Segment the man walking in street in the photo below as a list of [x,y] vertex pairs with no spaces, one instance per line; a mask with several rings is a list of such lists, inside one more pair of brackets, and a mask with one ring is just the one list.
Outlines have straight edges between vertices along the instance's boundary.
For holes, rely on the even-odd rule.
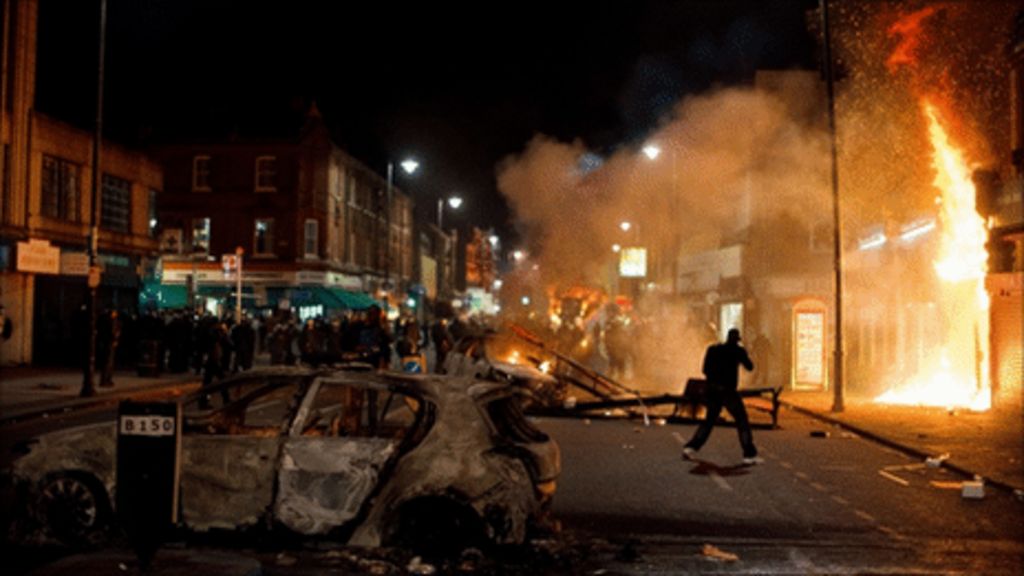
[[751,428],[743,402],[737,391],[739,370],[741,365],[748,371],[753,371],[754,365],[746,351],[739,343],[741,338],[739,329],[734,328],[729,330],[726,342],[709,346],[705,354],[702,370],[706,378],[707,384],[706,418],[698,427],[694,435],[683,449],[683,459],[695,460],[696,454],[708,439],[722,408],[725,407],[735,422],[743,452],[743,464],[750,465],[762,463],[763,459],[759,457],[753,441]]

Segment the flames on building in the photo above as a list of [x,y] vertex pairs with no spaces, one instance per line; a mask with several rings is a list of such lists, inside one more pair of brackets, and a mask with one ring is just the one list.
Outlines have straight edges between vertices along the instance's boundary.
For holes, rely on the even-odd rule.
[[[650,272],[635,295],[634,310],[649,321],[653,338],[639,346],[648,361],[665,363],[666,389],[678,390],[680,377],[697,374],[703,349],[723,322],[739,322],[749,345],[764,334],[775,350],[768,381],[795,388],[793,319],[797,303],[812,299],[827,322],[814,359],[821,359],[822,388],[831,385],[832,316],[832,194],[829,177],[829,134],[824,121],[825,91],[817,71],[759,73],[752,86],[721,88],[683,98],[646,141],[658,144],[662,154],[645,157],[639,141],[604,154],[600,163],[581,161],[595,155],[582,140],[560,141],[540,134],[497,167],[498,184],[514,211],[531,255],[506,284],[524,303],[557,302],[543,287],[582,284],[608,287],[607,302],[627,293],[615,273],[612,247],[636,241],[650,248]],[[985,292],[987,221],[976,203],[978,173],[998,173],[1006,185],[1019,185],[1007,169],[1010,106],[1008,45],[1016,3],[1006,0],[973,3],[871,0],[834,3],[833,41],[837,63],[836,108],[840,204],[843,222],[846,393],[879,401],[987,409],[995,391],[1021,387],[1019,379],[997,384],[1002,366],[990,366],[988,296]],[[558,317],[558,310],[545,306],[536,317]],[[618,224],[626,219],[637,224],[626,236]],[[743,311],[740,316],[725,318],[726,306]]]

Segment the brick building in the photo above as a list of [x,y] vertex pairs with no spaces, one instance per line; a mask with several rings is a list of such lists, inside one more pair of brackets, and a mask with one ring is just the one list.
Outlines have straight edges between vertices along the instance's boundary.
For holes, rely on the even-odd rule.
[[[101,152],[101,185],[95,207],[91,200],[93,134],[34,111],[36,44],[38,4],[36,0],[3,0],[3,66],[0,81],[0,137],[4,146],[0,171],[0,303],[15,326],[11,339],[0,343],[0,365],[29,363],[76,365],[80,363],[87,326],[78,312],[88,297],[86,252],[91,218],[95,217],[99,229],[97,262],[103,269],[98,294],[100,308],[117,309],[131,316],[137,309],[140,270],[150,266],[157,247],[154,231],[155,201],[164,184],[160,166],[143,154],[103,141]],[[83,97],[90,96],[95,86],[84,86]]]
[[206,296],[208,310],[222,312],[233,307],[232,280],[221,271],[222,256],[243,249],[243,299],[245,308],[297,308],[301,315],[326,313],[333,308],[347,308],[352,295],[366,295],[378,301],[403,302],[406,289],[420,283],[414,249],[411,199],[386,179],[340,149],[332,141],[315,105],[311,106],[304,125],[292,138],[257,140],[230,138],[221,141],[172,144],[154,149],[166,172],[166,191],[159,208],[162,252],[159,283],[164,290],[189,290],[189,297]]

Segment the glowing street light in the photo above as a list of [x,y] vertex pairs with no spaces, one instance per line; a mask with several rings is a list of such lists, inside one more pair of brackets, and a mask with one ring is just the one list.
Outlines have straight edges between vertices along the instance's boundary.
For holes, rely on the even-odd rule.
[[452,196],[446,199],[443,198],[438,199],[437,208],[437,227],[443,230],[443,213],[445,201],[446,200],[448,205],[453,209],[457,209],[463,204],[463,199],[458,196]]
[[649,144],[650,145],[645,145],[642,149],[643,154],[650,160],[654,160],[661,154],[661,149],[657,145]]
[[616,243],[612,245],[612,251],[615,253],[619,253],[621,250],[621,245]]
[[400,163],[401,167],[405,170],[407,174],[412,174],[419,168],[419,163],[415,160],[410,158],[405,160]]
[[[386,199],[387,203],[385,213],[386,222],[387,238],[391,238],[391,222],[392,202],[394,183],[394,163],[388,160],[386,175]],[[391,251],[391,242],[387,241],[385,246],[386,254],[386,268],[387,284],[391,283],[392,256]],[[400,162],[401,168],[409,175],[413,174],[420,165],[415,159],[408,158]]]
[[632,225],[631,222],[627,221],[622,221],[619,226],[620,228],[623,232],[627,232],[631,229]]
[[517,262],[518,262],[522,261],[525,257],[525,253],[521,250],[515,250],[512,254],[513,259]]

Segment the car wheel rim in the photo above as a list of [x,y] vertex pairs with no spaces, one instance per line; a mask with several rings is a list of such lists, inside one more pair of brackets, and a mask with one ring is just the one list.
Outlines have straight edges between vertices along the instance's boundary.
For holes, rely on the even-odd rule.
[[84,535],[95,527],[99,513],[98,502],[92,489],[80,480],[69,477],[61,477],[49,482],[42,492],[42,510],[49,526],[61,537],[71,536],[76,537]]

